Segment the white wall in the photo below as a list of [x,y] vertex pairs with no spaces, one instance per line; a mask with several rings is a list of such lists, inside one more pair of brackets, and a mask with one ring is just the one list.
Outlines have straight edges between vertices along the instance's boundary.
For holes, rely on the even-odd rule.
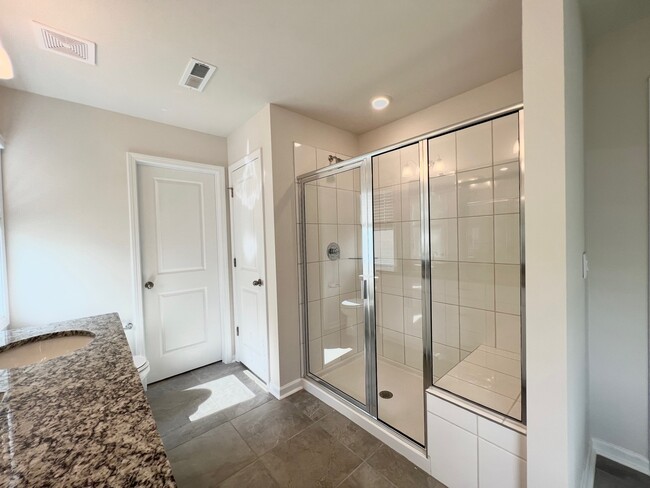
[[586,370],[584,282],[580,280],[580,262],[584,239],[582,152],[582,48],[579,13],[576,0],[523,0],[523,78],[525,115],[524,148],[526,172],[525,192],[526,198],[526,329],[528,416],[528,487],[577,487],[587,460],[586,403]]
[[650,74],[650,18],[646,17],[628,26],[605,35],[589,46],[585,64],[586,90],[585,119],[587,248],[590,261],[589,300],[590,419],[593,436],[647,458],[648,452],[648,221],[648,80]]
[[393,122],[363,134],[359,136],[359,154],[367,152],[429,132],[513,105],[523,102],[522,83],[522,71],[517,71],[471,90],[451,98]]
[[226,139],[139,119],[81,105],[0,87],[0,131],[7,141],[3,161],[10,303],[13,327],[31,326],[62,320],[117,311],[124,322],[132,320],[130,237],[127,184],[126,153],[130,151],[211,164],[226,164]]

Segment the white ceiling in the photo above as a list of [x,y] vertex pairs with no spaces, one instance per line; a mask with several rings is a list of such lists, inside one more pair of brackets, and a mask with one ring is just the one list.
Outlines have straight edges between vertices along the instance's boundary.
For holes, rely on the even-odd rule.
[[[14,62],[15,78],[2,85],[225,137],[269,101],[355,133],[362,133],[521,68],[521,0],[97,0],[0,0],[0,37]],[[92,66],[38,49],[32,30],[31,20],[97,42],[97,66]],[[217,65],[218,69],[202,94],[177,85],[190,56]],[[383,113],[372,112],[369,103],[371,96],[388,93],[394,101]]]

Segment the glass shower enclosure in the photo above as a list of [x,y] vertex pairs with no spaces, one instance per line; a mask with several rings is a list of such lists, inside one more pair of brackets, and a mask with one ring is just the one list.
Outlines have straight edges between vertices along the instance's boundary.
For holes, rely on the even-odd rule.
[[306,376],[417,444],[425,446],[425,390],[430,387],[443,390],[464,401],[521,421],[525,394],[521,360],[523,289],[523,162],[520,157],[519,136],[523,124],[519,106],[298,176],[304,353]]

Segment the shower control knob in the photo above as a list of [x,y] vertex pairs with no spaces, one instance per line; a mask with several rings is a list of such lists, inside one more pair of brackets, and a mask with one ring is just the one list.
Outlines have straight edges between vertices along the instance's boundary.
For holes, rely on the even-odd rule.
[[154,287],[154,283],[150,281],[149,281],[145,283],[144,286],[147,289],[152,289]]
[[253,286],[260,286],[260,288],[263,284],[263,282],[261,278],[258,279],[253,281]]

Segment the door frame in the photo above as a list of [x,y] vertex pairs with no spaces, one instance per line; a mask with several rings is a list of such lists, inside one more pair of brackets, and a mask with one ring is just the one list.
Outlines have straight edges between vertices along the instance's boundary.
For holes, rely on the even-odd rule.
[[[226,215],[226,193],[225,168],[220,166],[192,162],[131,152],[127,152],[127,179],[130,233],[130,240],[132,280],[133,320],[135,336],[135,354],[146,356],[141,264],[141,248],[139,214],[137,166],[148,166],[207,174],[212,175],[215,183],[216,211],[216,220],[217,232],[222,236],[227,236],[228,230]],[[228,268],[229,260],[227,239],[217,238],[218,282],[221,305],[221,348],[222,362],[228,363],[233,361],[233,341],[232,324],[230,312],[230,284]]]
[[[228,180],[230,185],[233,179],[233,173],[247,164],[251,163],[259,159],[262,172],[261,176],[262,196],[264,193],[264,167],[262,157],[262,149],[258,148],[232,164],[228,166]],[[270,386],[271,367],[270,360],[269,322],[268,318],[269,314],[269,299],[268,286],[264,286],[266,327],[264,328],[266,332],[266,346],[267,378],[259,378],[265,383],[268,389]],[[263,231],[262,240],[264,252],[264,273],[265,281],[268,285],[268,267],[266,237],[266,223],[263,217]],[[233,209],[232,204],[229,208],[230,240],[231,251],[234,255],[235,244],[234,237],[235,231]],[[233,307],[233,330],[235,325],[235,294],[236,290],[235,281],[235,273],[232,258],[229,265],[231,275]],[[232,341],[234,353],[233,360],[239,360],[237,348],[237,340],[233,331],[232,337]],[[263,195],[261,200],[263,216],[266,215],[264,199]],[[228,191],[233,192],[233,188],[229,186]]]

